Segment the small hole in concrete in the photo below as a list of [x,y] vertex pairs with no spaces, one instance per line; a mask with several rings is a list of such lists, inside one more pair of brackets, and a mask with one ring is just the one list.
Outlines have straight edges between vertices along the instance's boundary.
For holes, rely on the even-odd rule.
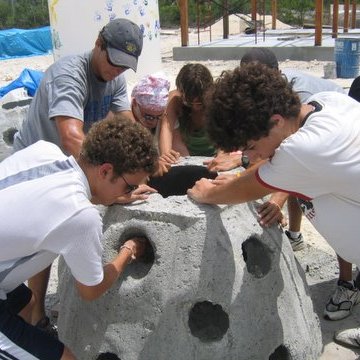
[[276,348],[274,352],[270,355],[269,360],[291,360],[291,358],[288,350],[284,345],[280,345],[280,346]]
[[18,130],[16,128],[12,127],[7,129],[3,132],[3,139],[5,143],[9,146],[12,146],[14,141],[14,136],[15,134]]
[[222,306],[218,304],[214,304],[209,301],[203,301],[195,304],[190,311],[189,316],[188,324],[192,335],[196,337],[200,340],[204,342],[211,342],[221,340],[226,333],[229,327],[229,317],[227,313],[223,310]]
[[100,353],[97,358],[96,360],[121,360],[116,354],[108,352],[104,353]]
[[242,245],[243,256],[248,272],[255,276],[257,278],[261,278],[265,276],[269,272],[271,268],[271,253],[270,249],[266,246],[258,239],[254,236],[249,237]]
[[150,270],[155,260],[155,255],[153,246],[151,241],[149,238],[142,230],[130,228],[125,230],[122,234],[119,241],[119,248],[129,239],[135,237],[141,237],[146,238],[146,246],[144,254],[141,258],[132,263],[127,266],[125,271],[124,276],[130,276],[137,279],[142,278],[146,276]]

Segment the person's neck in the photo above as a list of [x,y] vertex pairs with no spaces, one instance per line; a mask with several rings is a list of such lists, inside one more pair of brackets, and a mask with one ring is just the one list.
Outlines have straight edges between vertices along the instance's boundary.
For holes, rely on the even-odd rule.
[[308,115],[315,110],[315,107],[313,105],[309,104],[302,104],[299,117],[298,118],[297,124],[298,128],[299,129],[303,124]]

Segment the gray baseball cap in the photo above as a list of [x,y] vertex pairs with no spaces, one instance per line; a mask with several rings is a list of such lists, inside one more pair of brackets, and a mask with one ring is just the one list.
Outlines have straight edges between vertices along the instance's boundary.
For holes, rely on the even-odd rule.
[[136,72],[138,59],[141,53],[143,44],[143,35],[139,27],[134,23],[127,19],[119,18],[110,21],[101,31],[102,36],[107,43],[107,51],[111,63],[117,66],[122,66],[130,68]]

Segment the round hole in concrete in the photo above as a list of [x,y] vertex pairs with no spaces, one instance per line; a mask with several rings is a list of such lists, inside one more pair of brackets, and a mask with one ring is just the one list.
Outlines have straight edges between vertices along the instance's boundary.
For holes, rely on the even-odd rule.
[[280,346],[276,348],[274,352],[269,356],[269,360],[291,360],[290,354],[288,350],[284,345],[280,345]]
[[100,353],[96,359],[97,360],[121,360],[116,354],[108,352],[104,353]]
[[141,230],[133,228],[129,228],[124,231],[120,237],[119,242],[119,248],[129,239],[135,237],[139,237],[146,238],[146,246],[145,251],[143,257],[129,264],[126,268],[124,276],[130,276],[137,279],[142,278],[146,276],[150,270],[155,260],[155,254],[152,242],[146,234]]
[[14,136],[15,134],[18,130],[16,128],[12,127],[7,129],[2,133],[4,142],[9,146],[12,146],[14,141]]
[[229,317],[227,313],[223,310],[222,306],[218,304],[214,304],[209,301],[203,301],[195,304],[190,311],[189,316],[188,324],[192,335],[198,338],[203,342],[212,342],[221,340],[226,333],[229,327]]
[[243,256],[248,272],[255,276],[257,278],[261,278],[265,276],[269,272],[271,268],[271,250],[258,239],[254,236],[250,236],[242,245]]

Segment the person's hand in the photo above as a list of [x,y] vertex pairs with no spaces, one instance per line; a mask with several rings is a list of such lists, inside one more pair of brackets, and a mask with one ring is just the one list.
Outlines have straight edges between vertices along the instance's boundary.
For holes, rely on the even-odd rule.
[[180,157],[180,153],[172,149],[168,152],[163,154],[159,157],[159,161],[160,160],[164,162],[169,164],[173,164],[177,163]]
[[208,160],[206,160],[202,163],[207,166],[208,170],[213,172],[230,170],[235,168],[241,166],[242,162],[241,161],[241,154],[240,152],[237,152],[233,153],[219,153],[215,158]]
[[152,177],[158,177],[162,176],[168,172],[171,167],[171,164],[167,162],[166,162],[159,158],[157,171],[152,174]]
[[149,241],[147,238],[143,237],[133,237],[133,238],[126,240],[122,246],[120,248],[119,253],[123,251],[128,251],[130,256],[132,260],[138,260],[142,258],[144,254]]
[[170,150],[169,152],[160,156],[158,162],[158,167],[157,171],[151,176],[156,177],[162,176],[168,172],[171,167],[171,165],[176,163],[180,157],[180,153],[175,151],[176,150]]
[[194,200],[201,203],[206,203],[207,195],[215,186],[217,186],[215,182],[217,180],[206,179],[208,178],[203,178],[199,180],[198,180],[192,188],[187,190],[187,195]]
[[257,210],[260,217],[259,221],[260,225],[261,225],[265,227],[269,227],[276,223],[279,223],[284,228],[287,224],[287,220],[283,213],[282,214],[281,208],[276,202],[272,201],[268,201],[263,204],[259,206]]
[[143,201],[147,199],[151,193],[155,193],[158,191],[157,190],[145,184],[141,184],[138,188],[131,192],[127,194],[125,194],[119,197],[118,198],[116,202],[118,204],[126,204],[131,203],[138,200]]

